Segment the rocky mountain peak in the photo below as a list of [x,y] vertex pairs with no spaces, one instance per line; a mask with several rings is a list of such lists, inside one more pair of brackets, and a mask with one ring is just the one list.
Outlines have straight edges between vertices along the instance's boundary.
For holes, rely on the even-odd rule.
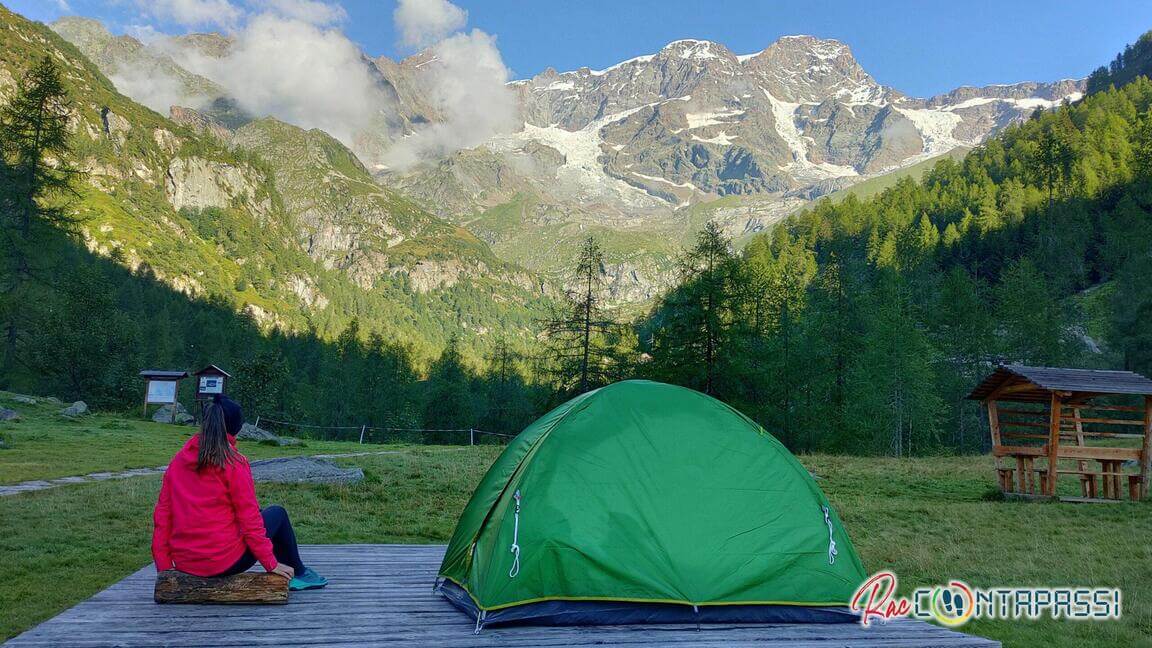
[[819,103],[830,98],[849,104],[878,103],[883,99],[886,89],[878,83],[859,65],[848,46],[836,40],[800,35],[782,37],[761,52],[740,58],[746,69],[760,79],[766,89],[778,100],[793,103]]
[[670,43],[662,48],[656,58],[671,58],[684,60],[701,61],[716,59],[722,59],[735,60],[735,56],[727,47],[711,41],[691,39],[682,39]]

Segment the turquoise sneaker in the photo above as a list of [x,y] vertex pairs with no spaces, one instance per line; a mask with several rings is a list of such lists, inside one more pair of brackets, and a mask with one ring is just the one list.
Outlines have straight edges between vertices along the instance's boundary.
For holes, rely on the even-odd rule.
[[295,591],[324,588],[329,581],[307,566],[302,574],[298,574],[290,580],[289,589]]

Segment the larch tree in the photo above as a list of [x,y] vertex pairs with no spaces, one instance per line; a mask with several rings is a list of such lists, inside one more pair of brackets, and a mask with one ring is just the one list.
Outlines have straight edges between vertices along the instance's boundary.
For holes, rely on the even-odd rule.
[[56,63],[46,56],[25,73],[18,81],[13,98],[0,111],[0,204],[5,267],[0,278],[0,293],[5,296],[2,307],[6,341],[5,366],[10,368],[22,328],[21,313],[27,311],[21,305],[29,300],[22,292],[30,280],[46,280],[44,269],[36,267],[35,260],[46,255],[35,253],[44,243],[45,235],[72,222],[65,209],[56,199],[69,188],[71,178],[77,172],[65,162],[70,152],[68,122],[71,111],[68,95]]
[[546,362],[551,368],[560,393],[574,395],[584,393],[605,384],[612,362],[612,350],[606,342],[607,336],[617,325],[608,315],[602,305],[604,256],[602,250],[594,238],[590,236],[582,246],[572,281],[563,301],[551,318],[542,321],[542,333],[546,349]]
[[660,374],[711,395],[719,394],[722,377],[720,367],[725,360],[723,353],[733,321],[736,304],[736,289],[734,279],[736,260],[728,240],[716,224],[709,222],[698,234],[694,247],[687,251],[679,262],[681,285],[665,298],[660,323],[653,335],[653,347]]

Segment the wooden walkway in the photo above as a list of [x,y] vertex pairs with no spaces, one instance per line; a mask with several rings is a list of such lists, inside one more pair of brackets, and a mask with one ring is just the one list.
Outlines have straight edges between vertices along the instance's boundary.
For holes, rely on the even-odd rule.
[[987,647],[1000,644],[917,621],[904,620],[862,628],[856,624],[834,624],[663,626],[550,627],[485,628],[480,635],[473,635],[474,622],[430,590],[445,547],[437,545],[320,545],[303,547],[304,560],[332,581],[325,590],[293,592],[287,606],[222,606],[158,605],[151,602],[155,571],[150,565],[77,606],[7,642],[4,646],[417,646],[421,648],[480,646],[546,646],[569,647],[598,645],[722,647],[760,645],[820,646]]

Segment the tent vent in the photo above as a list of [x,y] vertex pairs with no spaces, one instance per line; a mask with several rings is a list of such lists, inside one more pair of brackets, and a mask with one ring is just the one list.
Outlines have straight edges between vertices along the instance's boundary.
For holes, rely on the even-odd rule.
[[836,543],[833,537],[833,525],[830,516],[830,511],[827,505],[822,506],[824,518],[828,528],[829,538],[828,557],[830,565],[835,563],[837,553]]

